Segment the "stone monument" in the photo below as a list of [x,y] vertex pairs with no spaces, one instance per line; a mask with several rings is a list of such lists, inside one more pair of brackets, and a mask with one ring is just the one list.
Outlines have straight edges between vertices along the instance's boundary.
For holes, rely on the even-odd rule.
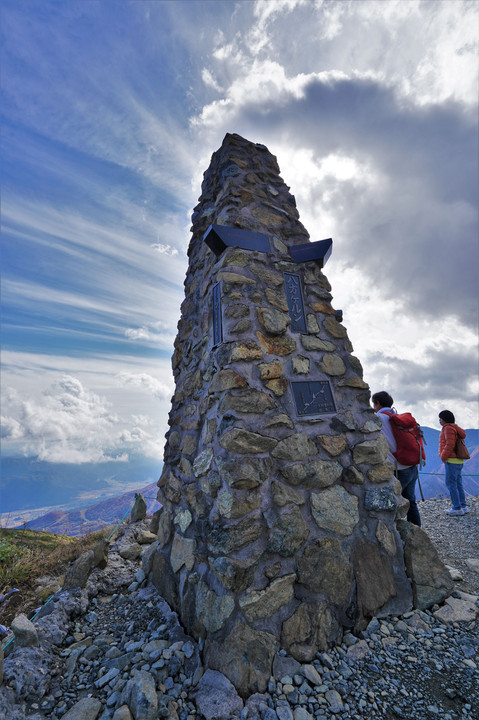
[[[369,405],[370,392],[338,312],[331,306],[331,286],[321,270],[331,251],[331,239],[311,243],[276,161],[265,147],[228,133],[205,174],[199,203],[194,211],[185,294],[172,363],[176,384],[158,496],[163,508],[158,521],[158,541],[149,554],[147,564],[152,581],[179,616],[187,631],[200,641],[206,665],[227,675],[242,695],[265,691],[276,653],[282,649],[301,662],[311,661],[316,653],[341,640],[344,629],[361,630],[373,616],[401,613],[412,608],[414,579],[408,576],[397,521],[408,509],[387,458],[388,450],[378,419]],[[452,589],[441,564],[429,585],[428,603],[440,600]]]

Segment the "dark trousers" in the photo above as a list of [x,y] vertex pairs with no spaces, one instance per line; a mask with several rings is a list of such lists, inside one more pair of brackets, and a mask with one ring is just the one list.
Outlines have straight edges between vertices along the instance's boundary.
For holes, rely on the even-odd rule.
[[409,501],[410,505],[407,515],[407,520],[413,524],[421,527],[421,520],[416,500],[415,491],[416,482],[418,479],[418,470],[417,466],[413,466],[406,468],[397,470],[397,477],[401,484],[402,490],[401,495]]

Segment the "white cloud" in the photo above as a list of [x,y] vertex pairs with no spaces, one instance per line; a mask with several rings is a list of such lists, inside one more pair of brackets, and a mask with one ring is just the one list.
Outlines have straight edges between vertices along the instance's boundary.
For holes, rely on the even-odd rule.
[[166,245],[159,243],[155,243],[150,246],[160,254],[171,255],[177,255],[179,251],[175,248],[171,247],[171,245]]
[[157,379],[146,373],[120,373],[117,377],[118,381],[122,384],[132,385],[156,397],[163,398],[170,398],[173,391],[173,387]]
[[[3,301],[32,320],[13,329],[28,341],[28,352],[3,351],[3,382],[16,391],[4,394],[4,430],[12,447],[80,463],[85,458],[122,457],[133,449],[160,457],[173,387],[169,360],[183,291],[190,210],[198,194],[203,173],[226,132],[236,132],[265,145],[278,157],[283,176],[297,198],[301,218],[313,240],[333,236],[335,251],[325,270],[357,353],[374,388],[387,384],[401,406],[415,404],[422,422],[433,424],[442,401],[457,399],[469,419],[474,409],[471,367],[474,359],[477,214],[477,3],[388,0],[369,2],[320,2],[285,0],[235,3],[218,1],[213,3],[128,3],[118,6],[114,25],[107,4],[64,4],[60,13],[32,12],[29,25],[15,3],[4,10],[6,44],[4,86],[11,133],[7,160],[29,181],[6,186],[2,221],[9,234],[9,251],[21,246],[21,264],[3,280]],[[72,378],[57,384],[62,373]]]
[[10,409],[17,413],[17,418],[10,416],[6,422],[11,431],[5,436],[6,440],[21,441],[26,455],[35,454],[39,459],[49,462],[102,462],[116,458],[117,453],[110,454],[106,449],[113,427],[119,422],[105,399],[85,389],[77,378],[65,375],[56,383],[44,391],[41,404],[29,398],[20,400],[18,404]]

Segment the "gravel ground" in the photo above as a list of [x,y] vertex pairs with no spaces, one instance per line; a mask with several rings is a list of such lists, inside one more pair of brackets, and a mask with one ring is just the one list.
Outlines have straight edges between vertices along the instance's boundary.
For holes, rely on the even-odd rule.
[[[218,692],[200,692],[204,678],[197,644],[183,633],[175,616],[152,586],[147,586],[138,562],[124,561],[112,550],[107,570],[95,571],[87,611],[72,623],[63,642],[53,648],[55,663],[48,692],[42,697],[29,696],[23,703],[9,705],[9,715],[0,713],[0,719],[64,720],[87,698],[98,705],[97,720],[133,719],[122,709],[126,701],[130,704],[138,691],[139,677],[149,680],[156,708],[147,708],[148,717],[175,720],[386,720],[479,720],[479,623],[473,612],[479,601],[469,597],[472,611],[467,621],[443,622],[434,614],[439,608],[410,612],[401,617],[373,619],[359,638],[347,632],[342,644],[316,656],[312,663],[301,665],[282,651],[276,659],[266,692],[240,701],[231,685],[225,692],[225,677]],[[451,517],[444,514],[449,504],[444,500],[430,500],[420,504],[423,526],[435,543],[443,560],[460,572],[463,578],[456,586],[458,591],[478,594],[479,576],[466,562],[478,558],[479,496],[470,500],[471,513],[462,517]],[[7,680],[9,688],[24,681],[17,672]],[[6,699],[12,702],[13,690],[7,690]],[[82,715],[72,715],[77,720],[83,720]]]
[[[443,562],[447,565],[460,571],[463,579],[457,583],[459,589],[479,595],[479,495],[467,498],[470,513],[463,516],[448,516],[445,511],[451,508],[450,501],[443,499],[433,499],[418,503],[422,521],[422,526],[434,543]],[[477,564],[474,572],[468,564],[466,560],[475,560]]]

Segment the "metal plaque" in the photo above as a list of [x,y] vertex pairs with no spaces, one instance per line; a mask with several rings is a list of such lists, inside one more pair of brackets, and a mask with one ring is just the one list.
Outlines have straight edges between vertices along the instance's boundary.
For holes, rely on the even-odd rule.
[[290,247],[290,253],[293,259],[296,263],[300,263],[310,261],[316,261],[322,269],[331,255],[332,249],[332,239],[330,238],[324,240],[316,241]]
[[266,253],[270,253],[270,245],[268,236],[264,234],[226,226],[211,224],[204,235],[203,239],[217,257],[228,247],[238,247],[242,249],[262,252]]
[[298,416],[306,416],[336,413],[336,408],[331,388],[328,381],[300,381],[298,382],[291,382],[292,390]]
[[222,322],[221,299],[221,287],[220,283],[216,283],[213,287],[212,293],[213,315],[213,342],[214,346],[220,345],[223,341]]
[[300,278],[298,275],[284,272],[284,284],[288,307],[291,320],[291,331],[296,332],[307,333],[307,329],[304,308]]

